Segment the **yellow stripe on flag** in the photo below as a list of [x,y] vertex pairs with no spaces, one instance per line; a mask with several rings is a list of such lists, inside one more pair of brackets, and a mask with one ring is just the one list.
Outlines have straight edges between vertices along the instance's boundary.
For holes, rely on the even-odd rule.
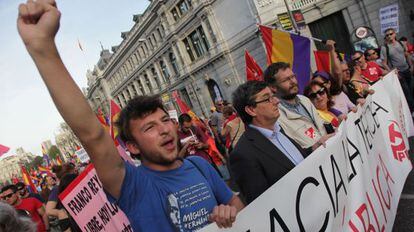
[[291,66],[293,65],[294,53],[293,49],[294,49],[292,40],[289,33],[277,30],[272,30],[272,43],[273,45],[272,50],[272,54],[271,59],[272,63],[277,62],[286,62],[290,64]]

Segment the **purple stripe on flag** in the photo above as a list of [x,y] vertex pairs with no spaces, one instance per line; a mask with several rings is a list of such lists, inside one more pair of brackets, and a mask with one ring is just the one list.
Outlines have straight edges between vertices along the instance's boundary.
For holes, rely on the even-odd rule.
[[304,88],[308,83],[310,79],[311,72],[310,67],[310,41],[308,38],[292,34],[290,36],[293,42],[293,54],[294,52],[292,70],[297,76],[298,83],[299,89],[299,93],[303,93]]

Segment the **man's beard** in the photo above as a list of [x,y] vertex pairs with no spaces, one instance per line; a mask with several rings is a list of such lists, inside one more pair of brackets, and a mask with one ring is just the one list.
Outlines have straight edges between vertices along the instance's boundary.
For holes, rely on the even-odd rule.
[[161,156],[162,155],[147,154],[141,153],[141,158],[146,161],[151,163],[156,164],[163,166],[168,166],[172,164],[177,160],[179,159],[178,154],[178,151],[173,151],[176,152],[177,152],[176,156],[172,159],[167,159]]
[[289,94],[281,96],[282,99],[285,100],[291,100],[296,98],[297,94],[296,93],[294,94]]
[[284,100],[290,100],[295,99],[298,93],[297,91],[294,93],[290,93],[289,91],[294,88],[296,88],[294,87],[298,88],[297,84],[296,86],[294,86],[288,89],[290,90],[285,92],[280,90],[278,91],[282,93],[281,94],[280,98]]

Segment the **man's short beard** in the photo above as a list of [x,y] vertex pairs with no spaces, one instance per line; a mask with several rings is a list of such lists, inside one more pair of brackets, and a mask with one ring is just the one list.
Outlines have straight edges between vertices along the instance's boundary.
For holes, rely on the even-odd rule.
[[163,166],[168,166],[172,164],[177,160],[179,159],[178,155],[178,151],[177,150],[177,154],[175,158],[171,160],[168,160],[158,156],[159,157],[151,157],[151,155],[147,155],[141,154],[141,157],[142,161],[151,162],[149,163],[157,164]]
[[292,100],[296,98],[297,94],[296,93],[294,94],[289,94],[281,96],[282,99],[285,100]]

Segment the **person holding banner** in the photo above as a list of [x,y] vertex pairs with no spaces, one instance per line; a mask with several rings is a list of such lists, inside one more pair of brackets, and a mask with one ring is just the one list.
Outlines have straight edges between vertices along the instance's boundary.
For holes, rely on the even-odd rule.
[[284,62],[276,62],[267,67],[264,73],[264,80],[269,86],[273,93],[275,93],[280,100],[280,105],[279,109],[280,115],[279,121],[280,125],[288,136],[293,139],[303,148],[312,151],[316,149],[334,134],[328,135],[323,125],[323,121],[319,116],[316,109],[308,98],[302,95],[298,95],[299,89],[296,75],[291,69],[289,64]]
[[266,83],[259,81],[249,81],[239,86],[233,94],[233,104],[240,117],[247,126],[245,131],[230,155],[230,168],[235,180],[246,200],[249,204],[302,161],[308,155],[295,141],[291,139],[285,134],[278,121],[280,115],[279,106],[279,101],[275,94],[269,88]]
[[81,91],[73,80],[60,57],[55,42],[55,36],[59,27],[60,14],[54,0],[41,0],[33,1],[29,0],[26,4],[20,4],[17,24],[19,33],[28,51],[35,63],[59,112],[81,142],[91,159],[100,180],[111,201],[117,204],[129,218],[133,231],[191,231],[200,229],[211,222],[215,222],[220,227],[230,227],[235,220],[237,214],[244,206],[240,199],[234,195],[217,173],[208,163],[197,157],[182,159],[178,158],[177,137],[177,130],[163,106],[161,100],[155,96],[140,96],[131,100],[121,112],[118,123],[119,132],[128,149],[131,153],[140,154],[142,159],[142,165],[138,167],[123,161],[111,137],[100,124]]

